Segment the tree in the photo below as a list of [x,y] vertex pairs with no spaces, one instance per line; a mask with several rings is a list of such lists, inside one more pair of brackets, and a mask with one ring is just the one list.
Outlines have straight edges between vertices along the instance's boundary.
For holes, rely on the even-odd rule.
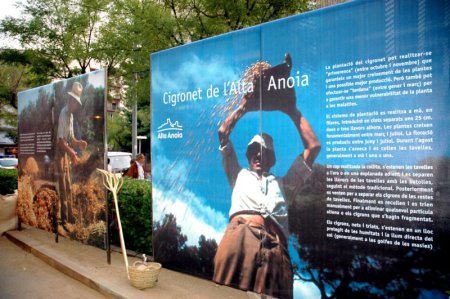
[[166,214],[162,222],[163,223],[156,222],[154,225],[154,234],[153,238],[154,242],[154,256],[156,260],[169,265],[176,266],[180,253],[185,247],[187,239],[186,235],[181,233],[181,227],[177,225],[175,216],[172,214]]
[[41,69],[51,68],[51,64],[38,58],[33,51],[0,50],[0,119],[3,120],[0,126],[0,131],[5,132],[7,136],[16,141],[17,135],[17,119],[18,97],[19,91],[37,85],[42,85],[49,82],[45,75],[41,76]]
[[214,258],[217,248],[217,242],[213,239],[208,239],[203,235],[199,236],[198,246],[188,246],[186,243],[188,239],[187,236],[181,233],[181,227],[177,225],[175,216],[172,214],[166,214],[162,222],[154,222],[154,252],[155,260],[163,263],[167,267],[175,268],[187,272],[197,274],[209,279],[212,278],[214,270]]
[[48,70],[47,75],[52,78],[69,78],[75,75],[85,73],[91,65],[92,61],[97,58],[98,54],[97,34],[101,21],[110,1],[106,0],[91,1],[85,0],[76,1],[72,0],[29,0],[23,5],[24,17],[15,19],[10,17],[3,20],[0,24],[0,32],[18,40],[24,49],[32,49],[41,59],[50,60],[55,67]]
[[131,130],[129,125],[131,116],[129,112],[123,111],[125,112],[119,111],[114,112],[113,116],[107,118],[108,138],[108,145],[114,150],[124,149],[131,148]]
[[17,136],[17,91],[20,85],[22,78],[24,74],[24,70],[13,66],[9,66],[4,64],[0,64],[0,119],[3,120],[0,124],[0,132],[5,132],[7,136],[15,140]]
[[170,12],[171,20],[160,25],[162,35],[163,34],[169,39],[172,46],[181,45],[193,41],[244,28],[298,13],[303,12],[309,9],[308,5],[310,1],[303,0],[291,1],[269,0],[258,1],[254,0],[250,1],[246,0],[231,1],[221,0],[161,0],[159,2],[165,11]]
[[214,260],[215,254],[217,250],[217,242],[213,239],[208,239],[203,235],[201,235],[198,242],[199,246],[198,253],[198,257],[200,265],[200,269],[199,270],[205,277],[212,278],[214,273]]

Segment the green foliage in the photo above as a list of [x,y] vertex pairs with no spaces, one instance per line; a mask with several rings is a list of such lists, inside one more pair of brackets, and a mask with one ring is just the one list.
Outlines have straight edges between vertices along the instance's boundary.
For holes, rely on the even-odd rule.
[[129,117],[127,112],[115,112],[112,117],[107,117],[108,141],[108,146],[110,146],[113,151],[126,151],[131,148],[131,129]]
[[17,118],[18,92],[38,85],[44,85],[50,81],[48,74],[53,67],[50,61],[41,57],[33,50],[26,50],[24,51],[3,49],[5,50],[0,50],[0,118],[4,121],[0,128],[5,134],[16,142],[17,138],[17,132],[18,122]]
[[[148,254],[152,253],[152,207],[151,182],[144,180],[138,180],[125,177],[124,179],[124,183],[120,191],[118,198],[120,215],[125,242],[127,248],[135,251]],[[111,193],[109,198],[112,198]]]
[[13,169],[0,169],[0,194],[5,195],[14,193],[14,190],[17,189],[18,183],[18,174],[17,170]]
[[162,5],[165,10],[171,12],[171,22],[166,23],[171,27],[166,27],[162,32],[167,34],[172,45],[179,45],[189,42],[244,28],[298,13],[308,10],[310,1],[304,0],[291,1],[269,0],[254,1],[242,0],[233,1],[219,0],[163,0]]
[[100,45],[96,43],[97,29],[101,20],[101,15],[105,10],[110,1],[106,0],[93,1],[83,0],[79,1],[67,0],[27,0],[22,6],[25,16],[16,19],[8,17],[0,22],[0,32],[18,40],[25,49],[36,49],[35,53],[42,61],[50,60],[53,67],[48,75],[54,78],[68,78],[81,73],[85,73],[92,60],[96,58],[96,54]]
[[50,78],[49,74],[55,73],[55,65],[48,58],[43,56],[39,51],[31,50],[3,49],[0,53],[0,61],[8,65],[16,68],[16,72],[21,70],[21,75],[18,87],[22,87],[44,85],[50,82]]
[[14,138],[17,134],[17,91],[21,83],[24,72],[23,68],[21,69],[14,66],[4,64],[1,59],[1,51],[0,53],[0,119],[3,120],[0,124],[0,132],[5,132],[9,136]]

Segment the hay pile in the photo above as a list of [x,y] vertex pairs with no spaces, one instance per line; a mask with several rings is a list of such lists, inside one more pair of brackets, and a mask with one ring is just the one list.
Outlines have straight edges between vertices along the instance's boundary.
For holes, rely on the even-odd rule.
[[102,247],[104,242],[104,234],[106,231],[105,219],[106,199],[106,193],[100,178],[97,174],[93,174],[86,179],[85,183],[77,182],[72,185],[72,192],[74,201],[72,205],[72,213],[76,220],[74,224],[66,224],[64,228],[67,233],[67,236],[92,245]]
[[17,206],[16,209],[20,222],[25,224],[52,232],[53,230],[53,225],[55,218],[55,214],[58,201],[58,197],[54,187],[48,185],[44,185],[38,189],[36,193],[34,193],[34,179],[29,175],[23,175],[19,177]]
[[32,226],[37,227],[37,220],[35,214],[33,210],[33,200],[34,194],[33,187],[34,183],[33,182],[33,178],[29,175],[21,175],[18,180],[18,189],[17,212],[20,222]]
[[24,173],[25,174],[29,175],[36,176],[39,171],[39,168],[37,163],[34,157],[28,157],[23,168],[22,169]]
[[34,197],[33,207],[33,211],[35,215],[37,222],[37,227],[43,229],[47,231],[53,231],[53,224],[56,219],[56,215],[55,215],[58,198],[56,191],[52,188],[46,186],[42,186],[38,191]]

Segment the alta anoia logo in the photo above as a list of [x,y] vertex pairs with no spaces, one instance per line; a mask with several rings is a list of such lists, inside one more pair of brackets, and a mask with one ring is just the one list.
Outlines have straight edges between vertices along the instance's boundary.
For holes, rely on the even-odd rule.
[[167,118],[166,122],[159,126],[157,130],[158,136],[157,134],[158,139],[179,139],[183,137],[183,126],[180,125],[178,121],[172,122],[170,118]]

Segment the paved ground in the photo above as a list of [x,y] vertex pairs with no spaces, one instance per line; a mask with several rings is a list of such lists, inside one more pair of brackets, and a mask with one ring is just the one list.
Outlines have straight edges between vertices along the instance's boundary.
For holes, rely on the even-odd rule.
[[[193,298],[204,299],[226,298],[241,299],[255,298],[256,294],[248,293],[231,288],[218,285],[210,281],[162,268],[158,281],[154,287],[143,290],[139,290],[131,286],[128,281],[123,256],[116,252],[112,252],[110,265],[106,264],[106,251],[61,237],[56,244],[52,234],[38,229],[27,227],[21,231],[9,231],[0,240],[0,298],[99,298],[103,295],[109,298],[128,298],[189,299]],[[39,269],[43,269],[50,265],[56,273],[54,279],[47,273],[48,269],[41,273]],[[81,282],[73,287],[61,279],[66,279],[74,283]],[[54,291],[56,285],[68,285],[60,290]],[[34,266],[26,266],[32,261],[38,263]],[[135,259],[129,257],[129,264],[133,263]],[[82,294],[83,289],[91,294]],[[35,256],[44,262],[35,260]]]
[[107,298],[99,293],[77,281],[65,275],[60,272],[33,255],[19,248],[3,235],[0,239],[0,298],[4,299],[41,298],[63,298],[67,299],[78,298],[90,298],[94,299]]

